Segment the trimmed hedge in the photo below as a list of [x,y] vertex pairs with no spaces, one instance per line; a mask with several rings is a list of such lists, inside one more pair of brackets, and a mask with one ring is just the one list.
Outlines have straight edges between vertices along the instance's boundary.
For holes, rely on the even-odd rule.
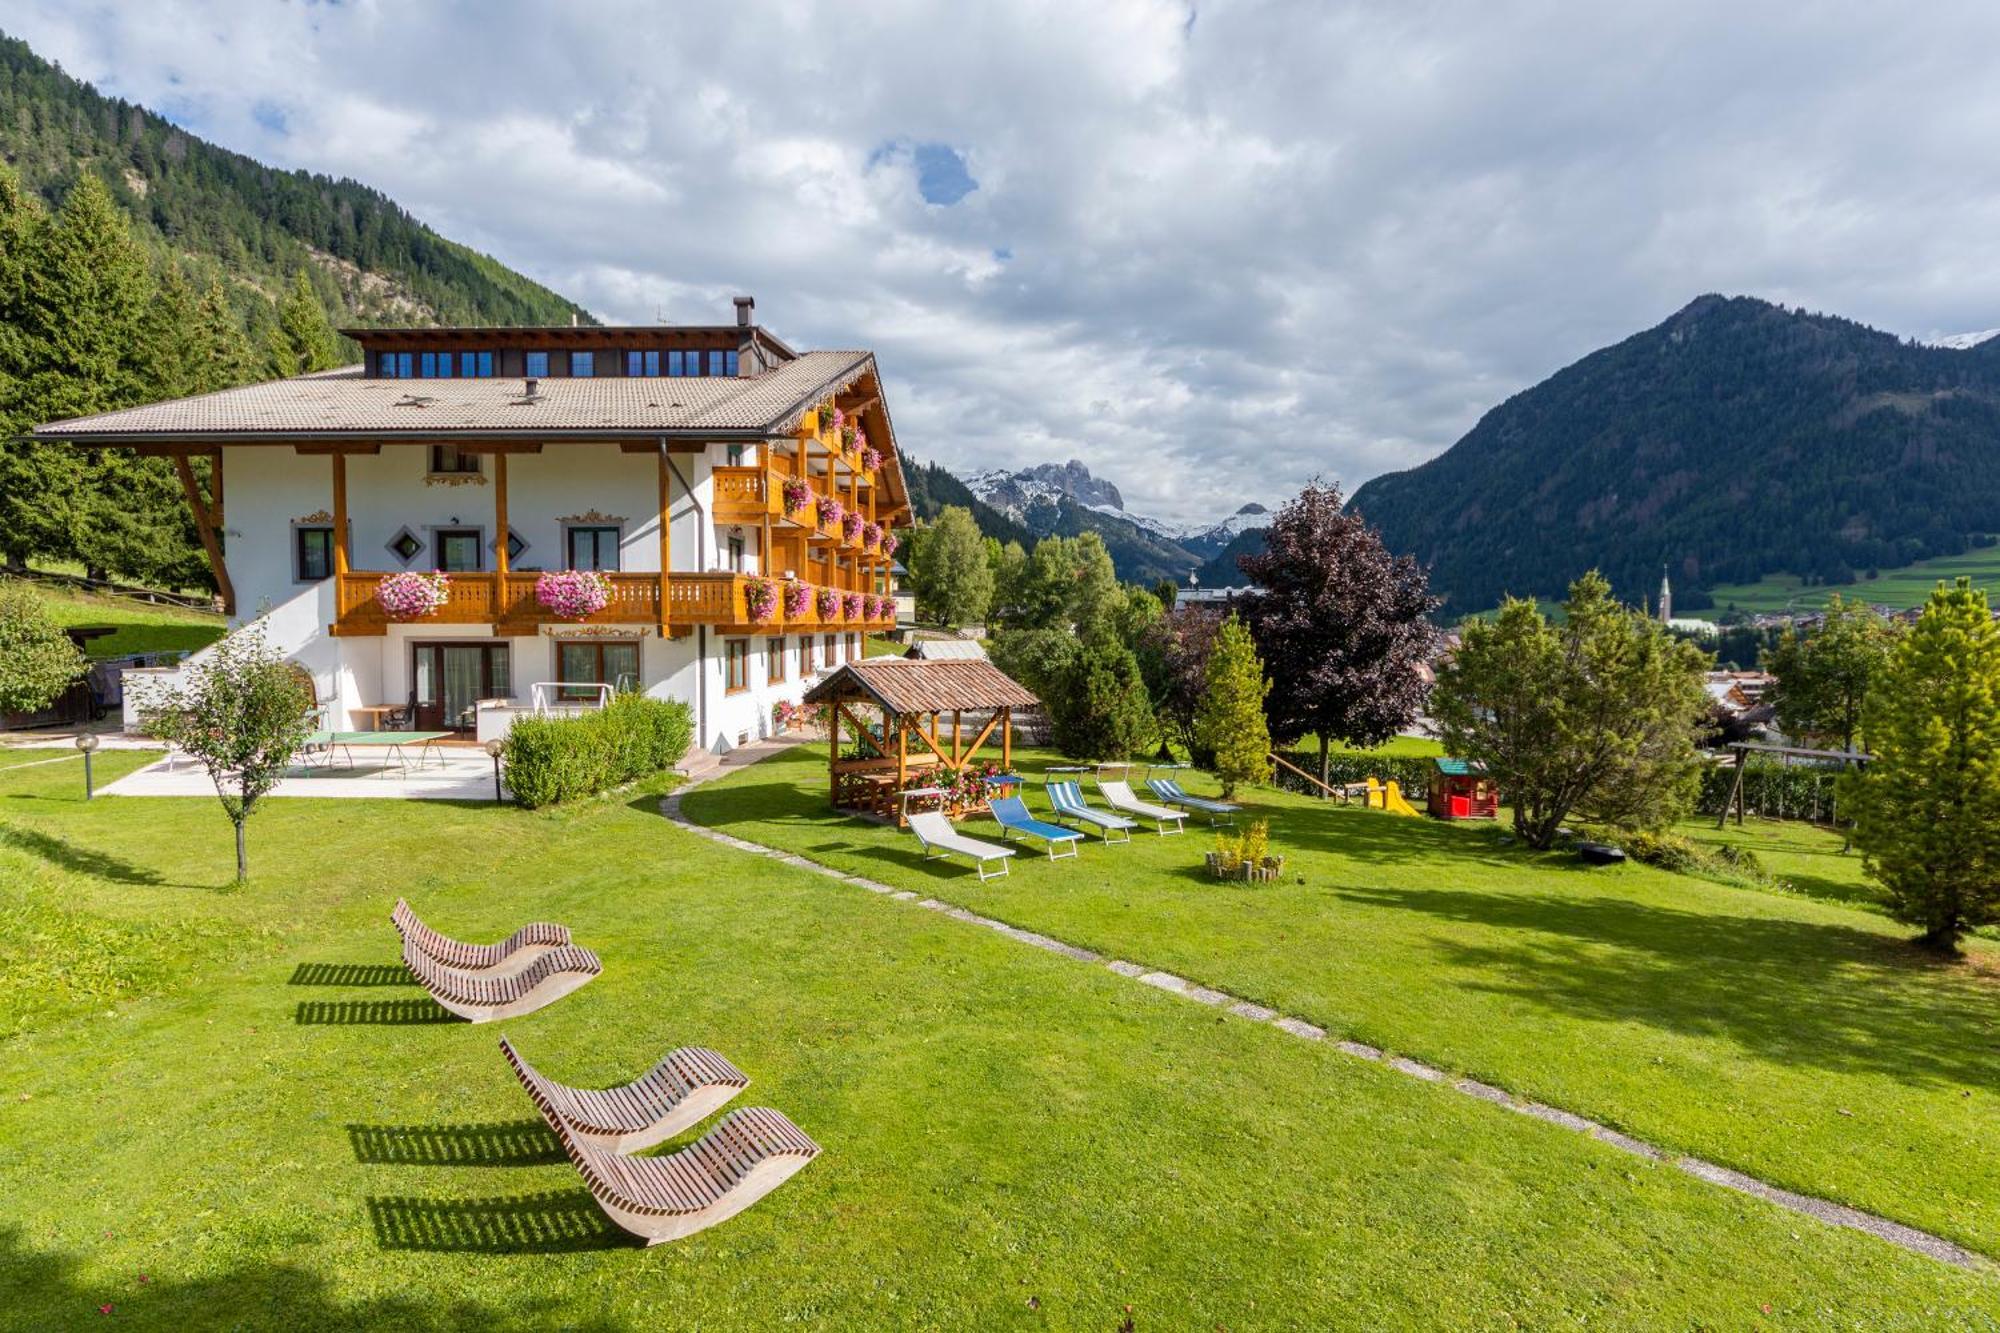
[[[1337,752],[1329,756],[1329,785],[1336,787],[1346,784],[1363,782],[1371,776],[1383,782],[1393,780],[1398,782],[1405,799],[1420,804],[1426,798],[1430,781],[1436,772],[1434,759],[1426,756],[1375,756]],[[1316,786],[1281,767],[1274,767],[1274,784],[1281,789],[1316,796],[1325,794]],[[1277,751],[1279,757],[1310,774],[1317,775],[1319,759],[1315,750]]]
[[690,707],[682,701],[655,699],[636,694],[617,695],[608,706],[573,717],[524,718],[515,722],[504,745],[505,778],[516,802],[529,809],[597,794],[667,769],[679,762],[692,742],[693,724]]
[[[1841,822],[1836,792],[1839,767],[1752,759],[1744,771],[1744,798],[1748,813],[1757,816],[1827,823]],[[1710,816],[1721,815],[1734,783],[1737,769],[1733,763],[1706,768],[1696,806],[1697,813]]]

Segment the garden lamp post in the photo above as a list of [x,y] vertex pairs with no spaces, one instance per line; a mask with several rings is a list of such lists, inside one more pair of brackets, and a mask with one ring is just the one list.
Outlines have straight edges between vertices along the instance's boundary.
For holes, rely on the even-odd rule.
[[496,802],[502,801],[501,772],[501,762],[505,747],[504,740],[496,738],[486,742],[484,748],[492,759],[494,771],[495,797]]
[[92,755],[99,745],[99,739],[95,734],[88,732],[80,732],[73,742],[83,756],[86,787],[86,801],[94,799],[94,788],[92,762]]

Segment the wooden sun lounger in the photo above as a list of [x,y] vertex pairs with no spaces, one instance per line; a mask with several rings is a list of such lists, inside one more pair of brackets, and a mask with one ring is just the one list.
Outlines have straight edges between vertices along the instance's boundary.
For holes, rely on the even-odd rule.
[[537,1101],[537,1105],[601,1208],[615,1224],[653,1245],[687,1236],[731,1218],[759,1201],[817,1156],[822,1149],[780,1112],[767,1108],[739,1109],[728,1114],[716,1127],[690,1147],[663,1157],[627,1156],[599,1148],[579,1137],[564,1118]]
[[[1098,785],[1108,804],[1118,811],[1155,821],[1157,833],[1164,836],[1170,833],[1185,833],[1184,812],[1156,805],[1140,800],[1125,781],[1100,779]],[[1166,826],[1171,822],[1174,826],[1171,831]]]
[[[909,813],[908,825],[924,849],[925,859],[929,860],[934,853],[956,853],[972,860],[981,881],[1009,873],[1008,859],[1016,855],[1014,849],[972,839],[959,833],[944,814],[934,811]],[[999,863],[1000,869],[991,876],[985,871],[988,861]]]
[[1234,823],[1234,817],[1242,807],[1231,803],[1194,796],[1187,793],[1173,779],[1151,778],[1147,784],[1154,794],[1169,804],[1207,814],[1212,825],[1219,823]]
[[1048,783],[1047,791],[1056,822],[1075,821],[1097,828],[1105,842],[1130,842],[1131,830],[1138,827],[1136,822],[1122,816],[1098,810],[1088,805],[1081,792],[1080,784],[1073,780]]
[[629,1153],[652,1147],[685,1131],[723,1106],[749,1084],[749,1077],[725,1058],[708,1048],[686,1047],[669,1052],[650,1072],[632,1083],[604,1090],[579,1089],[552,1081],[529,1065],[503,1036],[499,1045],[526,1091],[545,1115],[559,1116],[578,1140],[608,1151]]
[[523,970],[543,955],[572,941],[567,927],[551,923],[530,923],[496,945],[473,945],[442,935],[420,920],[404,899],[398,898],[390,918],[403,940],[449,970],[487,977],[508,976]]
[[993,797],[989,803],[990,812],[1003,829],[1003,837],[1010,840],[1015,832],[1043,840],[1051,860],[1077,857],[1083,835],[1079,832],[1046,823],[1033,817],[1024,801],[1019,796]]
[[576,946],[563,946],[545,953],[521,971],[508,976],[483,976],[449,969],[406,941],[402,959],[418,982],[446,1010],[473,1023],[523,1016],[547,1005],[594,979],[601,971],[601,963],[593,952]]

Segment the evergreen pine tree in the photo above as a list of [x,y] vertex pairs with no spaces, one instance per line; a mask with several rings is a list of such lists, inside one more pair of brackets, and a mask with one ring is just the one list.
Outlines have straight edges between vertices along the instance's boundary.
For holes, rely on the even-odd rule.
[[291,288],[279,306],[277,328],[269,346],[270,370],[279,377],[316,372],[334,367],[339,361],[337,341],[324,307],[305,270],[300,268],[295,274]]
[[76,456],[64,447],[11,439],[36,425],[34,404],[27,399],[26,377],[37,358],[25,324],[27,274],[36,259],[47,218],[36,197],[23,191],[17,176],[0,161],[0,555],[9,569],[20,570],[30,556],[62,553],[69,544],[65,506],[52,504],[51,499],[75,492]]
[[1196,710],[1195,731],[1198,747],[1213,754],[1214,771],[1222,784],[1222,795],[1226,799],[1233,795],[1238,783],[1268,781],[1270,774],[1270,740],[1263,705],[1270,688],[1249,629],[1233,614],[1220,626],[1207,664],[1206,687]]
[[1961,576],[1951,589],[1940,584],[1916,624],[1900,641],[1865,705],[1863,731],[1875,759],[1850,783],[1846,809],[1855,817],[1854,840],[1870,873],[1888,890],[1892,915],[1923,930],[1919,943],[1940,951],[1953,951],[1962,933],[2000,919],[2000,628],[1992,619],[1986,596]]

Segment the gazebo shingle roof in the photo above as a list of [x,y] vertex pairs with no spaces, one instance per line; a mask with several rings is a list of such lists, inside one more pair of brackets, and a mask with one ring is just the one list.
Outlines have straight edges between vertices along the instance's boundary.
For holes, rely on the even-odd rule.
[[880,657],[849,663],[807,690],[803,699],[809,704],[852,697],[857,691],[895,714],[912,714],[963,710],[1038,706],[1039,700],[1026,688],[987,661],[935,660]]

